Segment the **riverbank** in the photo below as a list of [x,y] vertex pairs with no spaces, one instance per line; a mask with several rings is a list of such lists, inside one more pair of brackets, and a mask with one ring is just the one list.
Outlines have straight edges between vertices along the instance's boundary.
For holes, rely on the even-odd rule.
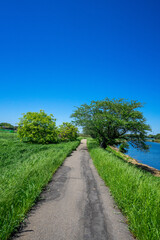
[[108,147],[107,146],[107,150],[111,152],[117,156],[118,157],[125,161],[130,163],[141,169],[150,173],[155,176],[160,177],[160,170],[157,169],[145,164],[139,162],[135,159],[131,157],[128,155],[121,153],[118,148],[114,147],[110,147],[112,146]]
[[105,150],[99,147],[97,143],[92,139],[88,139],[87,143],[90,155],[99,174],[109,188],[113,197],[121,210],[126,217],[131,231],[137,239],[142,240],[155,240],[160,239],[160,217],[159,219],[160,211],[160,187],[160,178],[152,175],[148,172],[142,168],[136,166],[137,162],[134,164],[120,157],[119,153],[112,149]]
[[160,143],[160,140],[158,139],[150,139],[146,140],[149,142],[153,142]]

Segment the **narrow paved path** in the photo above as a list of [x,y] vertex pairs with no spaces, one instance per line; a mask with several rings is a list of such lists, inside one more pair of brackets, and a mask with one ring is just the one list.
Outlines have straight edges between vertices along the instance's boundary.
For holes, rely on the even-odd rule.
[[124,218],[114,203],[111,197],[108,189],[98,175],[89,156],[86,145],[86,140],[82,140],[80,146],[65,161],[53,177],[46,190],[41,195],[42,200],[32,209],[26,221],[27,225],[14,238],[14,240],[90,240],[133,240],[133,238],[129,232]]

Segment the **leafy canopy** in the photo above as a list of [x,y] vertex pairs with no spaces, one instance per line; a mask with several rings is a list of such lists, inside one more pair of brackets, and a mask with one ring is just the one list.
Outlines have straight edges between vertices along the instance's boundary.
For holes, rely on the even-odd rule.
[[149,147],[145,143],[147,135],[147,131],[151,130],[149,125],[146,124],[146,121],[141,111],[136,110],[144,106],[139,102],[133,100],[129,101],[122,99],[113,99],[111,100],[107,98],[100,101],[93,101],[88,105],[84,104],[77,108],[71,116],[74,120],[74,123],[82,127],[86,134],[90,134],[94,138],[98,140],[100,145],[104,148],[108,145],[119,145],[120,143],[129,142],[132,146],[141,150],[145,150]]
[[61,141],[70,141],[68,140],[72,141],[77,139],[78,135],[78,128],[76,127],[72,124],[67,122],[63,122],[63,124],[59,126],[58,132],[59,130],[59,136]]
[[18,125],[18,135],[22,141],[26,142],[41,143],[39,144],[53,143],[57,142],[57,130],[55,120],[52,114],[48,115],[42,110],[39,111],[41,112],[27,112],[25,115],[24,113],[22,118],[20,118],[20,121]]

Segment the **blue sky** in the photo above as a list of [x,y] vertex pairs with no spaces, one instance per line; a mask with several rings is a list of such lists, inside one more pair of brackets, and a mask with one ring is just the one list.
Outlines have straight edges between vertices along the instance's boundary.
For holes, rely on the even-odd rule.
[[57,125],[65,121],[70,121],[70,116],[74,109],[74,106],[79,106],[84,103],[88,103],[92,100],[104,99],[105,97],[114,98],[123,98],[137,100],[146,104],[142,110],[144,115],[151,126],[154,134],[160,132],[160,13],[160,2],[157,0],[130,1],[126,0],[100,0],[76,1],[70,0],[48,1],[35,0],[11,1],[6,0],[0,2],[0,86],[1,90],[0,97],[0,122],[9,122],[13,124],[17,123],[21,113],[43,109],[48,113],[52,113],[57,119]]

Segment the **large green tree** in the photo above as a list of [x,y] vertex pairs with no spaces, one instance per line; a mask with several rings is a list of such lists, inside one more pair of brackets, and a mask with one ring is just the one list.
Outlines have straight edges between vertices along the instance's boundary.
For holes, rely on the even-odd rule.
[[146,124],[146,121],[142,113],[138,109],[144,106],[140,102],[134,101],[129,101],[122,99],[113,99],[111,100],[107,98],[101,101],[93,101],[88,105],[84,104],[77,108],[71,116],[74,120],[74,123],[80,126],[89,134],[94,138],[98,140],[101,147],[106,148],[107,145],[117,145],[121,143],[128,142],[134,147],[141,150],[145,150],[149,147],[146,144],[147,132],[151,130],[149,125]]

